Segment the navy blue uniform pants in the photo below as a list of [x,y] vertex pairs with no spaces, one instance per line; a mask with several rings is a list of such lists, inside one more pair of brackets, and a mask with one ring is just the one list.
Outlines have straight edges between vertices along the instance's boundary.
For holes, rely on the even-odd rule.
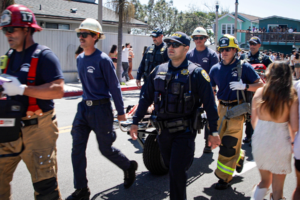
[[195,143],[194,141],[197,133],[186,132],[170,133],[166,130],[163,130],[161,134],[156,138],[158,138],[158,142],[160,149],[165,165],[169,168],[170,186],[170,200],[182,200],[186,199],[186,191],[187,171],[190,167],[194,159]]
[[77,112],[74,120],[72,129],[71,134],[73,138],[72,159],[74,178],[74,187],[78,189],[87,187],[86,169],[87,165],[86,156],[86,149],[89,136],[92,129],[95,132],[100,151],[104,156],[123,170],[127,170],[130,165],[130,161],[117,149],[111,146],[116,139],[116,134],[113,130],[113,115],[110,101],[109,103],[92,106],[87,106],[85,102],[83,101],[78,104]]
[[207,145],[208,141],[208,137],[210,134],[210,130],[208,129],[207,122],[204,127],[204,138]]
[[245,130],[246,129],[245,131],[246,135],[247,138],[251,139],[254,131],[252,127],[251,121],[249,120],[250,121],[246,121],[245,126],[246,126]]

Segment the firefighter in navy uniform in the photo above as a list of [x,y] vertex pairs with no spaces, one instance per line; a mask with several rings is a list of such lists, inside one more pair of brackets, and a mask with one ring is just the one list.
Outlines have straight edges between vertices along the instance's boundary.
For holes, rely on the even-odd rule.
[[[219,179],[218,183],[215,185],[215,189],[222,190],[228,188],[233,177],[232,177],[235,170],[239,173],[242,172],[244,160],[244,152],[241,148],[241,143],[243,132],[243,125],[245,121],[244,112],[240,114],[241,112],[237,111],[237,106],[243,102],[242,100],[238,102],[237,90],[240,98],[242,95],[241,91],[247,90],[253,92],[258,88],[263,86],[262,80],[249,63],[245,63],[241,64],[242,71],[238,71],[237,65],[241,62],[237,59],[238,51],[240,51],[236,38],[231,35],[227,34],[220,37],[218,51],[221,53],[222,61],[212,67],[209,74],[211,79],[211,84],[214,91],[217,91],[217,97],[219,101],[218,110],[219,115],[218,128],[221,140],[221,142],[217,166],[215,174]],[[224,117],[229,115],[226,111],[235,112],[234,117],[230,118]],[[240,75],[240,80],[238,80]]]
[[[4,73],[15,77],[9,77],[12,81],[3,84],[3,93],[8,95],[6,100],[1,101],[0,108],[4,103],[14,102],[18,102],[24,107],[21,117],[22,127],[17,128],[17,133],[21,130],[20,137],[13,141],[0,143],[0,200],[6,200],[10,199],[10,184],[15,170],[19,162],[23,160],[30,172],[34,190],[34,195],[36,200],[56,200],[61,199],[58,187],[57,174],[56,141],[58,137],[58,130],[53,99],[62,98],[64,93],[63,87],[64,83],[63,76],[58,59],[50,49],[34,42],[33,35],[35,31],[40,31],[43,29],[38,26],[33,12],[23,5],[14,4],[8,7],[2,13],[0,26],[11,48],[5,56],[0,56],[6,60],[6,66],[2,66]],[[2,125],[0,131],[2,137],[6,134],[9,135],[14,134],[9,131],[3,134]],[[2,115],[4,110],[1,107],[0,112]],[[5,138],[0,138],[3,142]]]
[[210,78],[204,69],[187,60],[186,55],[189,49],[190,43],[190,38],[184,33],[180,32],[176,32],[169,38],[164,39],[168,47],[168,54],[170,61],[156,67],[150,75],[147,84],[140,100],[139,105],[135,114],[131,128],[130,133],[133,140],[137,139],[138,123],[146,113],[148,108],[154,101],[154,112],[152,115],[151,120],[158,132],[157,140],[164,162],[169,169],[170,183],[170,200],[182,200],[186,199],[186,186],[187,176],[186,172],[192,164],[194,156],[196,131],[200,127],[194,127],[200,124],[201,118],[196,117],[198,108],[203,104],[208,117],[208,122],[211,134],[208,139],[212,149],[221,144],[217,130],[217,124],[218,116],[214,99],[214,95],[210,83]]
[[106,39],[99,21],[91,18],[87,18],[80,24],[79,28],[75,29],[77,36],[84,51],[77,56],[77,67],[82,84],[83,90],[82,101],[78,103],[78,108],[73,123],[71,133],[73,141],[72,154],[72,161],[74,177],[74,188],[76,189],[66,200],[90,200],[90,190],[88,186],[88,182],[86,172],[87,163],[86,154],[86,150],[90,133],[92,130],[95,134],[101,154],[124,171],[124,187],[127,189],[132,185],[136,178],[136,172],[138,165],[136,161],[131,161],[118,149],[112,146],[115,141],[117,136],[113,128],[113,112],[110,98],[113,98],[116,109],[118,113],[117,117],[119,121],[126,121],[124,110],[124,105],[119,81],[118,81],[113,63],[109,56],[94,46],[100,40]]
[[156,66],[168,61],[169,59],[167,53],[167,49],[166,45],[163,41],[163,31],[159,28],[157,28],[152,31],[151,35],[154,44],[148,47],[144,54],[142,60],[138,69],[136,81],[137,86],[140,87],[141,85],[141,78],[145,79],[144,80],[144,85],[146,84],[148,76],[149,76],[151,72]]
[[[259,49],[261,46],[261,41],[259,37],[255,36],[254,36],[249,40],[250,50],[251,51],[249,51],[246,59],[244,60],[248,61],[251,64],[257,64],[261,63],[263,64],[267,67],[273,62],[269,56],[265,55],[262,54],[259,50]],[[248,118],[245,124],[246,126],[246,131],[245,129],[246,136],[243,140],[244,143],[249,143],[251,142],[251,138],[253,134],[253,129],[251,123],[250,117]]]

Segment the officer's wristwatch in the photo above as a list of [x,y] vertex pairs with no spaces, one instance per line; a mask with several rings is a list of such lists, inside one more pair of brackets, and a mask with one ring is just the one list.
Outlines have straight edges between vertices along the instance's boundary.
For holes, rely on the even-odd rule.
[[218,132],[214,132],[213,131],[212,136],[219,136],[219,133]]

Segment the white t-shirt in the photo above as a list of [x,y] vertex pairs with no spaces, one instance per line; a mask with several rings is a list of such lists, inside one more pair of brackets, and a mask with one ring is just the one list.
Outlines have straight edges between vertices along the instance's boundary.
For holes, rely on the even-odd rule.
[[[300,160],[300,131],[299,129],[295,137],[294,144],[294,157],[298,160]],[[297,93],[300,94],[300,81],[298,81],[294,84],[296,91],[297,89]],[[300,112],[300,105],[299,107],[299,114]],[[299,118],[299,125],[300,123],[300,116]],[[297,99],[300,101],[300,98]]]
[[290,62],[290,66],[293,66],[292,60],[294,60],[295,56],[293,55],[291,55]]
[[293,29],[289,29],[288,31],[289,33],[293,33]]
[[122,62],[128,62],[129,52],[129,48],[124,48],[122,51]]

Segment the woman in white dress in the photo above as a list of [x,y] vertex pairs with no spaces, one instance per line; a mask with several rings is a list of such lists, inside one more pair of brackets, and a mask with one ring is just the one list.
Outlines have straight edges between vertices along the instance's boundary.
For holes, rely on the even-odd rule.
[[263,200],[268,191],[269,186],[272,184],[273,193],[270,199],[275,200],[283,199],[283,187],[286,174],[291,173],[292,143],[295,134],[298,130],[298,100],[297,93],[293,86],[292,72],[289,66],[286,62],[273,62],[268,68],[266,74],[266,83],[264,87],[258,89],[255,94],[252,101],[252,117],[251,122],[254,129],[254,133],[252,137],[252,153],[260,173],[261,177],[261,182],[254,188],[251,199],[256,200]]

